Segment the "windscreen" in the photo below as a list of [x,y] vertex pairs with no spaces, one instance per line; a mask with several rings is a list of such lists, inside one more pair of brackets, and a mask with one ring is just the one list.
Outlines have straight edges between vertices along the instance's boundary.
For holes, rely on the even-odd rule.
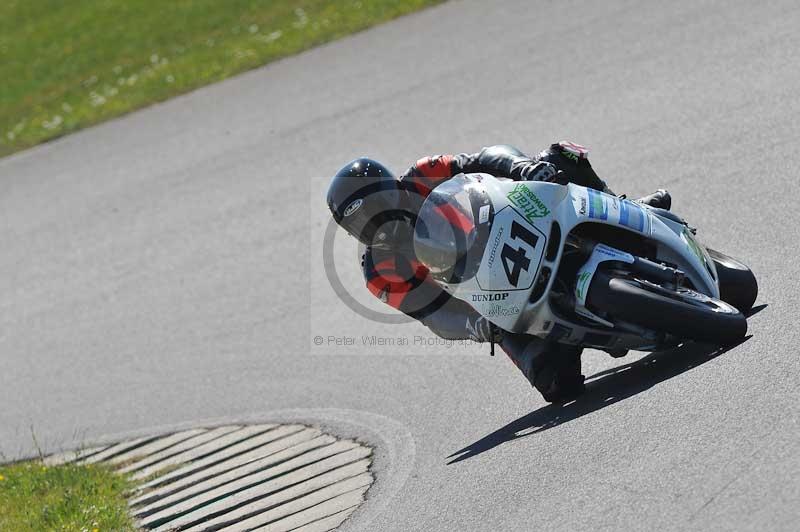
[[447,283],[460,283],[474,276],[479,268],[494,212],[488,196],[479,176],[461,174],[436,187],[426,199],[421,209],[415,226],[414,247],[417,258],[428,268],[434,279]]

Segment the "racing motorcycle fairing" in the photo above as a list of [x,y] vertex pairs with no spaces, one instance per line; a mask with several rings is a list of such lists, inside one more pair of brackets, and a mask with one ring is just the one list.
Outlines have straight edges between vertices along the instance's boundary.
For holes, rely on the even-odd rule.
[[[440,259],[448,254],[444,249],[461,241],[469,244],[433,267],[442,272],[462,261],[455,269],[468,274],[437,278],[452,295],[465,301],[500,328],[511,332],[531,334],[563,343],[588,345],[606,349],[647,349],[658,343],[654,332],[607,321],[586,308],[586,292],[594,272],[601,262],[631,264],[635,258],[633,253],[595,241],[576,276],[567,280],[558,274],[570,235],[589,224],[597,224],[633,235],[651,245],[656,254],[651,259],[680,270],[695,290],[713,298],[720,297],[713,262],[687,226],[644,205],[573,184],[563,185],[544,182],[516,182],[498,179],[488,174],[460,174],[433,190],[420,211],[417,226],[426,228],[426,236],[415,232],[415,250],[422,252],[421,261],[427,265],[425,248],[441,248]],[[463,224],[459,229],[469,228],[467,237],[453,234],[454,228],[446,226],[452,220],[441,213],[462,211],[474,227]],[[573,314],[565,313],[554,304],[554,283],[561,298],[566,292],[572,300]]]

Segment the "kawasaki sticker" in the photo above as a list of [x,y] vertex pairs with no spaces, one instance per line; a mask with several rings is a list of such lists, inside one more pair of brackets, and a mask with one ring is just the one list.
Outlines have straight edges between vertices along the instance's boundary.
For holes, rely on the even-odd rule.
[[550,210],[545,205],[528,187],[523,184],[517,184],[513,190],[507,196],[508,200],[520,210],[527,220],[533,223],[534,219],[538,218],[542,218],[550,214]]
[[586,189],[585,195],[581,194],[573,197],[574,204],[577,214],[588,218],[622,226],[646,234],[650,231],[649,215],[644,207],[632,201],[615,197],[593,189]]
[[576,286],[576,294],[580,300],[585,300],[586,294],[586,290],[588,283],[592,276],[592,272],[584,271],[578,275]]
[[606,261],[621,261],[629,264],[634,262],[634,257],[628,253],[602,244],[596,244],[587,262],[578,270],[575,287],[575,312],[583,316],[602,323],[607,324],[605,320],[596,316],[586,308],[586,301],[588,290],[599,264]]

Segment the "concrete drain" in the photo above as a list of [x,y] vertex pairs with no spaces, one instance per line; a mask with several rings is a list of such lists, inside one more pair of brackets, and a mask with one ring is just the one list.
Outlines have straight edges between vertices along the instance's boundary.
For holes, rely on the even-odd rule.
[[365,492],[374,480],[370,471],[371,449],[353,441],[339,439],[303,425],[283,425],[263,424],[247,426],[234,425],[207,429],[194,429],[161,436],[140,438],[108,446],[51,456],[46,462],[53,464],[67,462],[107,464],[141,482],[128,503],[139,527],[146,530],[204,530],[325,531],[335,529],[363,502]]

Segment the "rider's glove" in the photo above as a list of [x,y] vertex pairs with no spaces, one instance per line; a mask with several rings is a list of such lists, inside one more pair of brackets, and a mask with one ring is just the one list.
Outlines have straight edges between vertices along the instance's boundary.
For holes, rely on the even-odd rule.
[[548,177],[541,180],[547,182],[560,184],[561,185],[565,185],[570,182],[569,178],[565,172],[561,170],[559,170]]
[[551,163],[544,161],[540,161],[534,164],[528,164],[520,173],[523,179],[527,181],[538,181],[553,182],[553,179],[557,172],[556,166]]

